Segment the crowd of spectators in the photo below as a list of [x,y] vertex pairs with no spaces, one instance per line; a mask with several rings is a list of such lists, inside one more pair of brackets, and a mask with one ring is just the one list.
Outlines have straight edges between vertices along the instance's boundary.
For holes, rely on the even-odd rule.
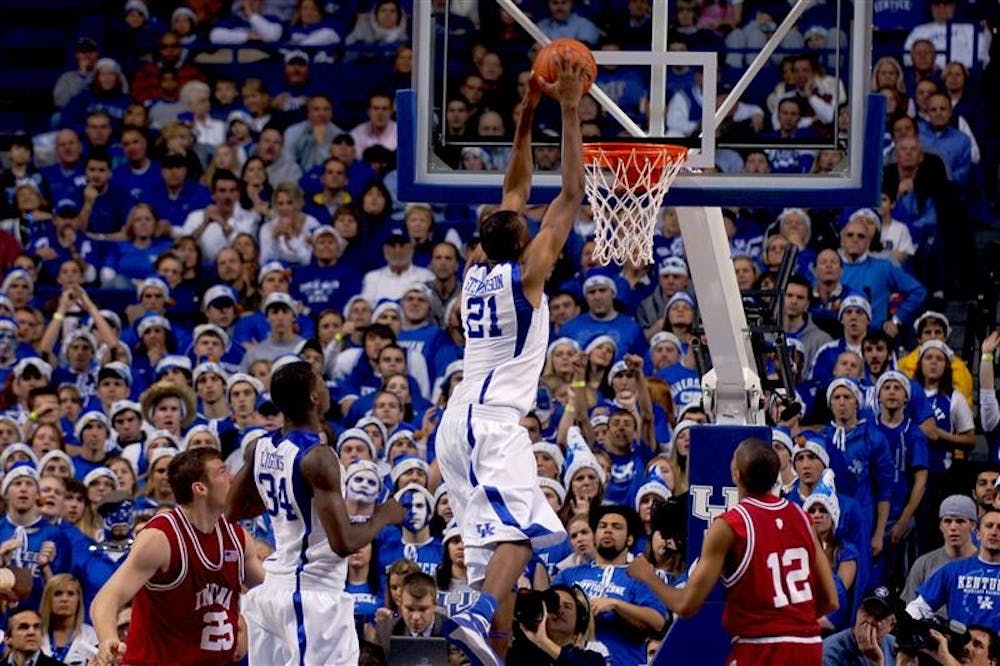
[[[341,457],[352,515],[363,521],[379,498],[402,492],[422,494],[429,518],[417,531],[391,527],[351,558],[346,589],[354,596],[364,659],[385,659],[393,635],[440,635],[441,617],[472,605],[477,593],[466,584],[463,548],[435,460],[435,427],[452,389],[461,378],[465,330],[457,298],[466,255],[476,244],[476,222],[492,207],[398,201],[394,91],[410,85],[412,6],[400,0],[180,2],[128,1],[97,30],[71,45],[77,63],[55,85],[52,131],[29,137],[13,127],[0,180],[0,462],[5,515],[0,522],[0,558],[34,576],[30,603],[41,610],[41,640],[8,624],[8,648],[79,664],[95,641],[85,607],[151,515],[174,500],[165,473],[171,457],[188,447],[216,446],[235,471],[246,443],[283,423],[268,393],[271,372],[291,358],[308,360],[327,381],[332,400],[323,435]],[[991,602],[1000,592],[1000,515],[994,510],[1000,424],[993,369],[997,334],[983,341],[981,359],[961,358],[951,346],[944,298],[968,298],[974,285],[972,231],[990,218],[989,194],[997,163],[989,93],[991,16],[980,2],[930,0],[924,8],[876,2],[876,59],[869,86],[889,100],[880,205],[854,210],[741,207],[724,210],[738,284],[748,295],[773,286],[786,247],[798,248],[798,266],[782,296],[796,394],[773,404],[774,445],[782,459],[781,492],[807,510],[837,577],[842,609],[822,622],[841,649],[872,650],[871,626],[888,627],[871,588],[888,585],[923,616],[946,604],[953,617],[980,626],[991,651],[999,625]],[[706,348],[675,211],[663,210],[654,241],[654,265],[594,266],[593,221],[586,206],[547,284],[552,334],[535,409],[521,421],[532,438],[542,489],[567,526],[569,540],[535,555],[521,586],[558,591],[548,623],[515,638],[532,662],[639,664],[652,654],[672,620],[654,596],[621,565],[647,556],[667,582],[683,582],[690,427],[710,420],[701,403],[699,354]],[[836,78],[837,3],[826,2],[806,12],[761,77],[773,83],[748,92],[720,128],[719,171],[753,173],[835,172],[844,167],[846,83]],[[493,2],[433,0],[436,28],[450,43],[437,151],[454,168],[501,171],[530,62],[531,41]],[[724,82],[743,69],[788,10],[787,3],[731,0],[671,1],[670,49],[718,51]],[[652,31],[649,1],[526,0],[518,4],[552,37],[574,36],[597,49],[647,48]],[[696,136],[704,100],[698,71],[671,71],[666,124],[670,136]],[[635,121],[647,123],[648,82],[630,68],[605,69],[597,82]],[[580,109],[585,138],[613,138],[619,129],[588,96]],[[263,557],[274,546],[266,516],[249,525]],[[559,170],[559,148],[540,144],[534,154],[539,170]],[[541,108],[535,133],[552,144],[560,129]],[[986,465],[975,460],[977,418],[990,443]],[[362,71],[348,84],[328,75],[337,65]],[[528,225],[537,230],[544,207],[528,209]],[[948,567],[973,555],[974,573]],[[801,140],[830,143],[829,150],[804,150]],[[726,141],[762,147],[726,150]]]

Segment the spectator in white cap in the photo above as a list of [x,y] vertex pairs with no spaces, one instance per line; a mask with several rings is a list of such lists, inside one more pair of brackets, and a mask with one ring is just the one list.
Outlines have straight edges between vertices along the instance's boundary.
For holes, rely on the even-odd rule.
[[66,452],[56,449],[48,452],[39,460],[38,468],[40,477],[52,475],[64,479],[69,478],[75,478],[75,467],[71,457]]
[[582,350],[581,345],[571,338],[565,337],[559,337],[549,344],[546,355],[546,362],[542,372],[542,379],[552,390],[556,390],[562,384],[570,384],[576,379],[578,358]]
[[532,444],[532,449],[536,463],[539,478],[547,478],[555,480],[560,478],[565,458],[560,448],[557,444],[544,441]]
[[178,455],[179,449],[161,446],[154,449],[149,453],[149,473],[144,495],[159,505],[167,504],[171,505],[177,503],[169,482],[168,469],[171,460]]
[[680,339],[673,333],[666,331],[661,331],[652,336],[650,340],[650,358],[654,373],[681,362],[684,352],[684,347]]
[[220,427],[220,432],[231,429],[241,433],[254,424],[254,417],[257,398],[264,393],[264,387],[256,378],[244,373],[237,373],[230,376],[226,381],[226,398],[231,410],[231,427]]
[[920,344],[918,362],[913,378],[922,387],[933,410],[937,432],[937,438],[930,450],[930,464],[929,471],[931,479],[935,479],[951,466],[952,452],[956,449],[969,452],[975,447],[975,426],[973,413],[964,396],[955,388],[953,378],[953,361],[956,355],[947,344],[937,339],[930,339]]
[[639,325],[631,318],[615,310],[615,297],[620,297],[615,279],[597,269],[590,269],[583,283],[583,291],[589,312],[582,313],[565,324],[559,334],[572,338],[582,344],[590,340],[597,334],[606,334],[615,340],[616,356],[620,357],[627,353],[644,354],[646,347],[646,340]]
[[68,382],[87,387],[92,391],[96,384],[96,373],[95,360],[98,344],[96,339],[90,331],[82,327],[74,330],[64,338],[61,357],[65,359],[55,371],[56,377],[54,381],[58,383]]
[[227,372],[235,372],[245,350],[239,345],[232,345],[229,334],[217,324],[207,323],[194,327],[191,349],[188,354],[194,364],[209,361],[220,363],[225,367]]
[[99,466],[87,473],[83,479],[83,484],[87,487],[88,499],[92,506],[96,506],[107,494],[118,489],[118,479],[113,470],[106,466]]
[[429,468],[426,462],[416,456],[406,454],[397,457],[393,463],[390,473],[390,480],[394,491],[408,485],[418,485],[426,489],[428,481]]
[[109,411],[115,402],[129,398],[133,377],[130,366],[122,362],[115,361],[104,364],[97,372],[97,395],[105,412]]
[[779,480],[781,485],[782,495],[790,491],[796,478],[795,471],[792,466],[792,459],[795,451],[795,447],[791,437],[786,430],[776,427],[772,427],[771,431],[772,437],[772,448],[778,455],[780,463]]
[[353,518],[370,518],[373,514],[376,505],[384,493],[383,478],[378,466],[374,462],[367,460],[356,460],[345,467],[346,473],[344,478],[345,498],[348,504],[348,515]]
[[[839,582],[838,594],[845,610],[851,608],[849,603],[859,571],[859,555],[851,542],[842,540],[838,533],[842,513],[837,493],[824,490],[811,493],[804,501],[802,508],[811,518],[813,531],[819,542],[822,552]],[[828,629],[841,630],[849,618],[849,612],[836,612],[820,620],[820,624]]]
[[28,306],[34,294],[34,280],[26,270],[19,268],[12,268],[4,277],[2,283],[0,283],[0,292],[7,296],[11,301],[15,308],[19,308]]
[[229,417],[231,413],[226,397],[226,381],[229,375],[221,364],[207,360],[197,365],[192,372],[192,378],[199,406],[199,415],[208,420],[220,420]]
[[388,438],[388,434],[385,425],[377,418],[373,416],[365,416],[357,421],[355,427],[364,431],[369,437],[375,447],[377,454],[374,459],[378,460],[382,458],[386,443]]
[[913,601],[917,596],[917,590],[935,571],[948,562],[971,557],[976,554],[978,549],[973,541],[972,536],[979,519],[978,509],[975,501],[966,495],[950,495],[940,502],[938,527],[944,538],[944,545],[922,555],[915,560],[907,576],[905,588],[899,597],[905,602]]
[[111,434],[111,428],[109,420],[102,412],[90,411],[81,415],[74,427],[74,434],[80,445],[80,453],[74,457],[74,463],[77,479],[82,481],[91,470],[105,465],[108,457],[107,444]]
[[[915,518],[928,486],[929,446],[926,438],[915,423],[907,417],[907,406],[910,399],[911,381],[901,372],[891,370],[884,373],[876,382],[876,397],[878,406],[877,425],[890,446],[894,467],[893,483],[887,525],[886,554],[876,566],[888,566],[889,581],[901,583],[905,576],[905,570],[900,570],[910,564],[902,558],[915,547]],[[932,486],[935,496],[938,487],[936,481]],[[887,580],[880,575],[877,580]]]
[[342,464],[346,467],[355,461],[364,460],[373,462],[377,461],[377,452],[374,444],[366,432],[359,428],[352,428],[345,431],[338,436],[335,448]]
[[192,386],[192,365],[191,361],[187,356],[172,354],[164,357],[157,362],[154,371],[156,381],[168,381],[177,384],[188,386]]
[[51,381],[52,373],[52,367],[40,358],[36,357],[27,357],[19,360],[13,367],[12,373],[14,379],[12,385],[14,395],[17,399],[17,407],[12,411],[26,417],[29,411],[27,403],[30,390],[47,385]]
[[562,509],[566,498],[566,490],[562,483],[555,478],[543,477],[539,477],[539,484],[543,493],[555,512],[559,513]]
[[[208,323],[216,326],[228,333],[238,318],[237,307],[239,300],[239,296],[231,286],[224,284],[216,284],[206,290],[203,295],[201,303],[203,312]],[[238,253],[233,248],[228,248],[237,264],[240,276],[244,275]],[[221,264],[222,258],[221,256],[217,258],[217,265]]]
[[600,505],[604,497],[604,488],[607,478],[604,468],[596,457],[585,444],[569,449],[562,480],[567,490],[567,494],[560,517],[565,519],[579,513],[589,513],[591,507]]
[[637,320],[648,338],[663,330],[663,314],[666,310],[667,304],[676,293],[686,291],[689,284],[688,265],[682,257],[669,256],[660,260],[658,267],[659,284],[657,289],[639,304],[636,314]]
[[127,399],[115,401],[108,412],[108,417],[113,430],[112,436],[118,448],[122,449],[133,444],[141,444],[144,437],[142,409],[139,403]]
[[18,462],[29,462],[37,468],[38,463],[38,459],[32,448],[23,443],[18,442],[6,446],[0,456],[0,470],[5,471]]
[[841,338],[833,340],[823,345],[817,350],[811,366],[811,378],[816,382],[822,384],[833,378],[833,369],[840,354],[848,350],[861,353],[863,340],[871,324],[872,310],[869,301],[861,295],[852,294],[841,299],[838,319],[843,328],[843,334]]
[[[913,377],[917,369],[921,353],[920,345],[931,340],[936,340],[946,344],[951,333],[951,327],[950,322],[944,314],[931,310],[926,310],[914,321],[914,329],[916,333],[918,346],[900,358],[897,362],[897,368],[908,376]],[[958,354],[951,357],[952,381],[955,389],[961,393],[971,407],[973,403],[973,379],[967,364]]]
[[219,439],[211,427],[206,424],[196,424],[191,427],[185,435],[181,443],[181,450],[186,450],[198,448],[213,448],[218,451],[221,451],[221,445]]
[[6,503],[6,513],[0,521],[0,544],[16,537],[20,545],[4,557],[11,566],[27,568],[31,573],[33,580],[31,595],[23,602],[36,606],[40,603],[44,582],[54,574],[67,572],[72,564],[73,549],[67,537],[63,526],[49,523],[41,514],[38,473],[30,462],[20,462],[6,472],[0,485],[0,491]]
[[871,553],[876,557],[883,549],[892,491],[894,468],[890,446],[881,432],[860,416],[860,408],[863,403],[863,397],[859,386],[855,380],[843,377],[832,380],[826,392],[827,402],[833,415],[833,420],[821,433],[828,450],[838,451],[833,468],[837,475],[837,486],[840,491],[851,495],[863,506],[876,508],[875,514],[865,513],[864,533],[871,536]]
[[296,331],[296,303],[287,293],[279,292],[273,292],[267,296],[264,302],[264,312],[271,331],[267,338],[253,346],[245,355],[241,364],[241,370],[246,372],[257,359],[273,359],[285,354],[294,354],[297,346],[302,339]]

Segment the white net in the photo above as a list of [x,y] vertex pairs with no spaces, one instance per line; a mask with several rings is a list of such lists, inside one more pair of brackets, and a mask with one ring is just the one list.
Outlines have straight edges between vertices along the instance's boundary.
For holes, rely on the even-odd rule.
[[585,146],[585,187],[595,222],[595,245],[593,260],[600,265],[630,263],[644,267],[653,261],[652,247],[656,220],[665,195],[686,160],[686,150],[671,146],[641,144],[622,150],[621,145],[609,150],[598,145]]

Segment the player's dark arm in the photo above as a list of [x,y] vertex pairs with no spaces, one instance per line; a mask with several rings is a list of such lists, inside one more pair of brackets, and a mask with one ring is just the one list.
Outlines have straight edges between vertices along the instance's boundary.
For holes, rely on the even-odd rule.
[[817,617],[823,617],[839,609],[839,603],[835,580],[830,562],[823,553],[821,546],[816,535],[812,532],[812,552],[810,558],[815,575],[816,587],[814,595]]
[[650,564],[643,558],[637,558],[629,568],[629,575],[644,583],[671,611],[684,618],[690,617],[698,612],[721,575],[727,554],[735,540],[735,535],[731,527],[724,520],[716,519],[706,532],[700,557],[692,572],[690,577],[684,588],[671,587],[661,581]]
[[302,475],[312,488],[314,505],[327,536],[331,549],[339,556],[346,557],[374,540],[382,528],[389,524],[398,524],[404,519],[404,511],[397,501],[391,498],[377,508],[372,518],[365,523],[351,524],[342,493],[339,461],[329,447],[315,446],[305,455],[301,463]]
[[253,465],[256,440],[254,440],[244,449],[244,464],[234,479],[227,497],[227,518],[231,521],[245,520],[262,514],[266,509],[253,478]]
[[582,95],[582,63],[568,64],[560,59],[559,76],[555,84],[547,84],[560,101],[562,128],[562,142],[561,163],[562,189],[549,206],[543,217],[541,229],[528,247],[524,263],[524,283],[530,290],[540,292],[571,231],[584,195],[584,181],[581,132],[579,114],[579,102]]
[[535,78],[531,76],[526,94],[521,103],[521,114],[516,127],[510,161],[504,179],[501,209],[515,211],[520,214],[524,212],[530,193],[533,171],[533,160],[531,136],[532,132],[534,111],[540,99],[541,90]]
[[263,564],[260,558],[257,554],[257,545],[255,540],[245,528],[239,528],[243,538],[244,548],[244,586],[248,589],[256,586],[263,582],[265,575]]

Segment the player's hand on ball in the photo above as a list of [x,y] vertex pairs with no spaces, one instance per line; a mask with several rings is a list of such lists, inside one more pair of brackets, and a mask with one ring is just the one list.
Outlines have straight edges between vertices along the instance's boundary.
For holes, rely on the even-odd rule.
[[648,580],[656,575],[655,571],[652,565],[646,557],[641,556],[635,558],[629,565],[626,572],[632,578],[640,582]]
[[584,64],[579,61],[569,61],[564,57],[560,57],[558,63],[558,77],[555,82],[548,82],[540,81],[538,85],[543,87],[562,104],[574,104],[579,102],[583,93],[583,86]]
[[384,514],[387,524],[397,525],[402,523],[406,517],[407,513],[406,511],[395,498],[388,498],[378,509],[381,514]]

